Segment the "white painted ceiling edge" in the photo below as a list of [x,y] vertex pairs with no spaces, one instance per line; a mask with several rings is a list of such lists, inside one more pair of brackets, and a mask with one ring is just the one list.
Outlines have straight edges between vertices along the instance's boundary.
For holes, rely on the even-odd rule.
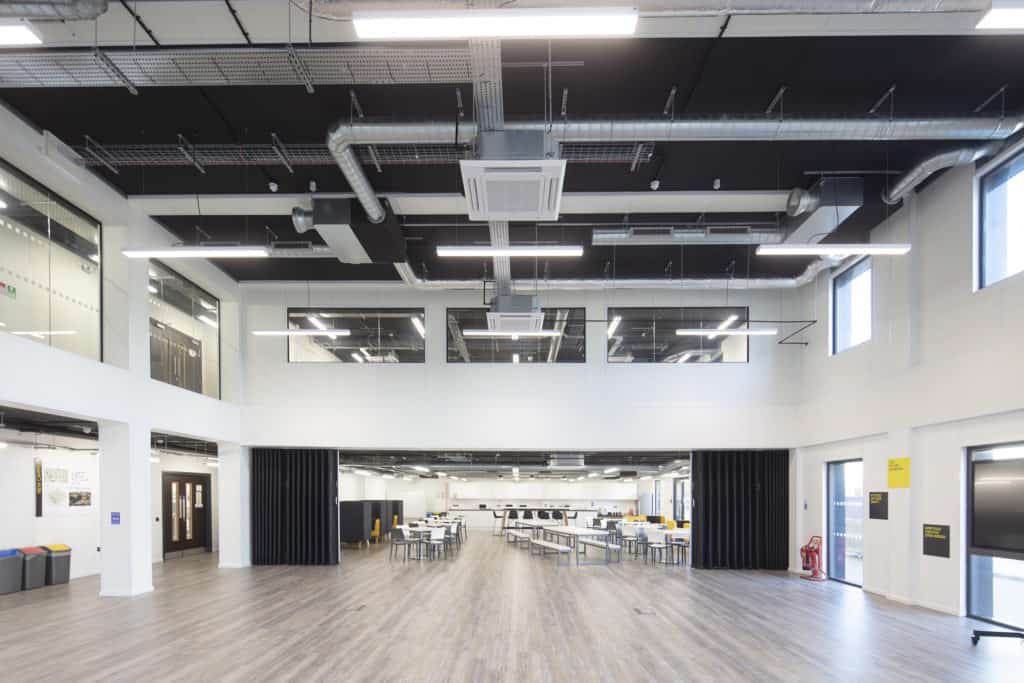
[[[733,14],[723,37],[792,36],[913,35],[952,35],[976,33],[975,26],[984,12],[907,13],[885,12],[869,14]],[[201,0],[129,2],[164,45],[209,45],[244,44],[244,39],[224,3]],[[96,21],[34,22],[47,47],[92,47],[96,42],[105,47],[149,46],[153,44],[119,2],[111,2],[109,10]],[[306,44],[309,37],[308,15],[297,6],[277,0],[234,0],[233,5],[255,44]],[[642,8],[636,38],[706,38],[719,36],[725,15],[694,16],[670,11],[648,13]],[[312,38],[314,43],[357,42],[351,22],[313,17]],[[988,35],[1004,32],[986,31]]]

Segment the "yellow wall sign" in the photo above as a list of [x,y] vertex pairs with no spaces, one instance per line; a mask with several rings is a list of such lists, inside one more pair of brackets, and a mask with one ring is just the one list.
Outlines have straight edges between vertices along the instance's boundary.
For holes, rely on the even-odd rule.
[[910,458],[890,458],[888,461],[888,488],[910,488]]

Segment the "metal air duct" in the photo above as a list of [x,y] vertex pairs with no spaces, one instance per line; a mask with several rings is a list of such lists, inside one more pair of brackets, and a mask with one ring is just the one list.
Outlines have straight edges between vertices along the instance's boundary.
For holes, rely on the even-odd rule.
[[934,173],[950,168],[974,163],[984,158],[995,155],[1002,148],[1002,143],[992,143],[984,146],[962,148],[936,154],[927,158],[896,180],[892,187],[882,193],[882,199],[886,204],[893,205],[898,203]]
[[19,2],[0,2],[0,17],[9,18],[68,20],[92,20],[107,12],[108,8],[108,0],[28,0]]

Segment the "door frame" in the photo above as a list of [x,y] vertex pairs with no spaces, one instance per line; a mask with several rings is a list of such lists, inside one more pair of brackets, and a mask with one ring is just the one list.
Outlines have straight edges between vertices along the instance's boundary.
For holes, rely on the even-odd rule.
[[[168,478],[184,476],[201,478],[208,494],[207,501],[212,501],[211,474],[207,473],[182,471],[162,471],[160,494],[162,502],[162,508],[163,523],[161,527],[161,556],[164,560],[169,553],[166,549],[167,531],[166,525],[170,517],[169,502],[164,494]],[[204,501],[204,505],[210,512],[204,515],[205,521],[204,527],[206,543],[203,547],[206,552],[213,552],[212,524],[213,508]],[[171,553],[180,553],[186,551],[171,551]]]
[[832,568],[829,562],[831,551],[832,508],[831,501],[832,486],[829,474],[829,468],[834,465],[843,465],[855,462],[864,463],[863,458],[848,458],[840,460],[825,461],[825,498],[824,502],[825,516],[825,537],[826,541],[825,552],[826,575],[830,580],[863,590],[863,575],[861,584],[837,578],[832,573]]

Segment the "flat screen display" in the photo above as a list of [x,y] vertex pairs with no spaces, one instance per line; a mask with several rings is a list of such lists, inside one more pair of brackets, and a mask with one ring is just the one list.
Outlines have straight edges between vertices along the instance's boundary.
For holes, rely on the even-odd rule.
[[1007,460],[977,461],[973,463],[974,486],[973,490],[972,547],[1024,553],[1024,459]]

